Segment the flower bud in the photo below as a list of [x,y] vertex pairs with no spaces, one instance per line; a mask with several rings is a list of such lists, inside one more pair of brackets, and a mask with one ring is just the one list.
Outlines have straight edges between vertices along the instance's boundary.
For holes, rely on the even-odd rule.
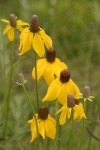
[[90,94],[90,87],[89,86],[85,86],[83,92],[83,97],[85,98],[89,98]]

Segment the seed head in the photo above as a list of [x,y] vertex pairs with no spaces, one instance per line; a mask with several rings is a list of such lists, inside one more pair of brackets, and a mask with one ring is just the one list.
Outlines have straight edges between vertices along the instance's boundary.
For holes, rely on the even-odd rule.
[[67,104],[69,108],[73,108],[75,105],[75,100],[73,95],[72,94],[68,94],[67,99]]
[[60,78],[60,80],[63,84],[64,83],[68,82],[70,78],[70,74],[68,70],[69,69],[63,69],[65,70],[61,71]]
[[49,47],[51,48],[47,49],[46,53],[46,57],[47,61],[51,63],[55,61],[56,56],[56,52],[54,48],[55,47]]
[[39,118],[43,120],[46,120],[48,117],[48,108],[47,107],[44,107],[40,108],[40,109],[38,113]]

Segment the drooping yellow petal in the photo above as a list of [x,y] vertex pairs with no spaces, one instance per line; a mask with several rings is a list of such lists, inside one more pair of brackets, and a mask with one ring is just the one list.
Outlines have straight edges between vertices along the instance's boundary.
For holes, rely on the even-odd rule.
[[67,107],[63,109],[60,116],[59,120],[59,124],[62,125],[66,122],[67,112],[67,110],[68,112]]
[[45,126],[46,136],[52,139],[55,139],[56,133],[56,127],[55,124],[57,123],[53,123],[56,121],[55,120],[51,121],[50,119],[46,119],[45,122]]
[[14,28],[12,26],[8,32],[7,31],[8,37],[8,39],[11,41],[15,40],[14,39]]
[[70,94],[73,94],[75,99],[78,99],[79,97],[80,90],[79,89],[77,85],[70,79],[70,81],[69,88],[70,88],[72,93]]
[[62,85],[57,99],[59,103],[63,105],[67,103],[67,96],[70,92],[70,91],[66,83],[62,83],[64,84]]
[[48,120],[50,120],[54,125],[55,126],[56,126],[56,122],[55,119],[50,116],[50,113],[48,116]]
[[3,35],[7,33],[11,28],[12,27],[8,24],[7,26],[6,24],[6,27],[3,31]]
[[[78,119],[82,119],[84,117],[77,112],[78,111],[74,111],[74,120]],[[83,104],[81,102],[78,104],[81,108],[82,107],[83,110]]]
[[55,60],[55,74],[57,77],[60,76],[61,71],[65,69],[67,69],[67,65],[59,60],[57,57]]
[[62,106],[56,113],[56,115],[62,111],[66,109],[67,105],[66,104]]
[[50,84],[46,95],[43,99],[42,101],[51,101],[56,99],[58,95],[62,84],[59,79],[58,77],[57,79],[56,79]]
[[17,25],[20,26],[27,26],[25,25],[29,26],[29,24],[20,20],[17,20]]
[[33,36],[32,32],[29,31],[29,28],[25,28],[22,32],[20,36],[20,42],[19,51],[21,51],[19,55],[21,55],[28,51],[31,47],[31,43],[32,43]]
[[[43,74],[43,73],[45,69],[46,63],[46,59],[40,59],[38,60],[37,61],[37,80],[39,80]],[[32,76],[35,80],[35,66],[32,71]]]
[[32,137],[30,143],[34,141],[37,136],[36,124],[34,118],[28,121],[29,125],[30,123],[31,129],[31,133]]
[[17,25],[16,28],[20,31],[21,31],[22,33],[23,29],[21,26]]
[[46,47],[47,47],[47,49],[51,47],[52,45],[52,39],[47,35],[43,29],[40,29],[39,34],[41,35],[41,39],[42,38],[44,42]]
[[9,21],[5,19],[1,19],[1,21],[6,23],[9,24]]
[[35,33],[32,43],[32,45],[34,49],[39,56],[39,57],[43,57],[45,53],[44,44],[44,42],[41,37],[38,33]]
[[77,115],[79,114],[80,119],[81,118],[85,118],[86,120],[86,116],[83,109],[80,105],[75,105],[75,107],[73,108],[75,112],[79,113]]
[[55,71],[55,67],[53,62],[52,64],[46,61],[46,66],[44,71],[43,76],[48,85],[55,79],[54,73]]
[[43,138],[44,140],[45,138],[45,121],[43,121],[41,120],[39,124],[39,132]]

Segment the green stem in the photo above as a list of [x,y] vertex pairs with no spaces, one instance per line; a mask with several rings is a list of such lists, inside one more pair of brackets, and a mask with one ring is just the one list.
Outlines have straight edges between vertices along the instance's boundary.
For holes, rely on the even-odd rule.
[[34,54],[35,64],[35,73],[36,85],[36,92],[37,102],[37,106],[39,112],[39,98],[38,94],[39,96],[38,91],[38,87],[37,74],[37,69],[36,56],[36,52],[34,50]]
[[60,124],[59,128],[59,132],[58,143],[58,150],[60,150],[60,146],[61,138],[61,129],[62,129]]
[[37,142],[37,150],[41,149],[38,147],[40,147],[39,138],[39,134],[38,125],[35,113],[35,110],[33,106],[27,91],[23,83],[22,85],[23,89],[26,95],[28,101],[32,110],[35,120],[37,132],[38,139]]
[[[84,133],[85,125],[85,119],[83,118],[82,126],[82,130],[81,134],[82,132],[81,137],[79,148],[79,150],[81,150],[82,145],[84,137]],[[84,108],[84,112],[86,113],[86,102],[85,100],[83,104]]]
[[9,109],[10,97],[11,89],[12,77],[13,71],[14,57],[14,53],[15,41],[12,42],[12,46],[11,59],[10,72],[10,77],[8,85],[8,91],[6,101],[6,114],[5,118],[4,131],[4,145],[6,142],[7,131],[8,117]]
[[73,150],[74,138],[74,112],[72,107],[72,124],[71,137],[71,150]]

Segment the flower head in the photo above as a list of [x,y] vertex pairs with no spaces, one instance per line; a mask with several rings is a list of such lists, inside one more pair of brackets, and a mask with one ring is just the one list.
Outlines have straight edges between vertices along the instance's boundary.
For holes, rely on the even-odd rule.
[[83,95],[81,92],[79,96],[79,97],[84,99],[85,102],[87,100],[92,102],[92,100],[94,97],[95,96],[90,96],[90,87],[89,86],[85,86],[83,90]]
[[[47,49],[46,53],[46,57],[45,59],[41,59],[37,60],[37,80],[39,80],[43,75],[43,77],[47,83],[48,84],[50,84],[54,79],[58,77],[62,69],[66,69],[67,67],[67,65],[59,60],[60,59],[56,58],[56,52],[54,48],[53,47],[49,47],[51,48]],[[32,71],[32,76],[35,80],[35,66]]]
[[73,108],[74,114],[74,119],[80,119],[85,118],[86,120],[86,116],[83,109],[80,105],[75,104],[75,100],[73,95],[72,94],[68,94],[67,99],[67,103],[60,108],[62,109],[60,109],[55,113],[57,114],[61,112],[61,114],[59,120],[60,125],[63,125],[66,121],[67,117],[69,119],[71,116],[71,112]]
[[21,27],[29,24],[25,22],[20,21],[22,20],[17,20],[17,16],[14,14],[10,14],[9,20],[3,19],[0,20],[4,22],[7,24],[5,30],[4,28],[3,34],[7,34],[8,35],[8,39],[11,41],[15,40],[14,39],[14,29],[16,28],[20,31],[22,31],[24,29]]
[[80,93],[79,89],[75,83],[71,80],[69,71],[67,70],[69,69],[65,69],[63,70],[62,70],[59,77],[58,77],[53,81],[52,82],[49,86],[48,89],[46,96],[44,97],[42,101],[52,101],[56,99],[57,97],[58,102],[64,105],[65,103],[66,105],[66,98],[69,93],[70,93],[75,97],[73,98],[78,99],[79,97],[79,93]]
[[33,48],[40,57],[44,56],[45,52],[45,50],[44,46],[46,46],[48,48],[52,46],[52,41],[51,39],[45,32],[41,27],[40,29],[38,17],[37,15],[33,15],[31,20],[30,27],[25,28],[21,34],[20,37],[20,44],[19,48],[20,54],[18,55],[21,55],[25,53],[33,47]]
[[[56,133],[56,122],[54,118],[52,118],[48,112],[48,109],[45,107],[42,108],[41,107],[39,111],[37,115],[36,113],[36,117],[38,126],[39,133],[43,138],[44,139],[45,139],[45,135],[46,136],[52,139],[55,139]],[[30,142],[33,142],[37,136],[37,132],[35,118],[33,117],[34,118],[28,121],[28,122],[31,126],[31,131],[32,137]]]

